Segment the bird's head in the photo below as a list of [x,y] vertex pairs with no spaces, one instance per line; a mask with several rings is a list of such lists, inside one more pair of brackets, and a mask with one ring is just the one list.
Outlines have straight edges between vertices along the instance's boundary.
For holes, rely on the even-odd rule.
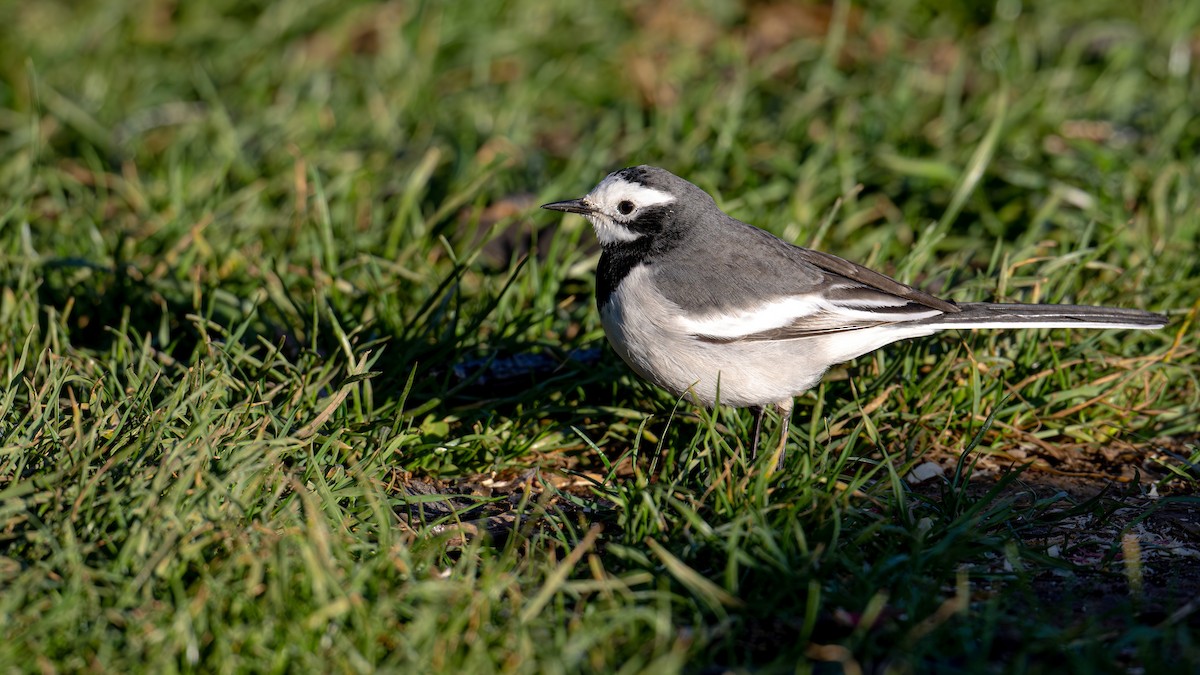
[[602,247],[609,247],[655,237],[665,232],[678,230],[683,224],[691,221],[690,214],[694,211],[707,208],[716,208],[712,198],[697,186],[661,168],[643,165],[619,170],[608,175],[584,197],[545,204],[541,208],[581,214],[591,222]]

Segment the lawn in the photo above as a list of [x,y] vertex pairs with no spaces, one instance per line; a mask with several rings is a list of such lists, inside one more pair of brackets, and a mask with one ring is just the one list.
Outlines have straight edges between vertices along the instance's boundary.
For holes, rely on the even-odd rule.
[[[0,1],[0,481],[0,668],[6,672],[890,672],[1183,672],[1200,668],[1200,112],[1200,4],[1188,2],[685,2],[238,2],[232,0]],[[1165,330],[952,333],[893,346],[836,369],[798,402],[784,470],[750,459],[751,412],[699,409],[638,380],[607,347],[592,297],[598,246],[585,220],[537,209],[544,202],[581,196],[609,171],[642,162],[663,166],[707,189],[728,213],[797,243],[839,254],[951,299],[1128,305],[1169,314]]]

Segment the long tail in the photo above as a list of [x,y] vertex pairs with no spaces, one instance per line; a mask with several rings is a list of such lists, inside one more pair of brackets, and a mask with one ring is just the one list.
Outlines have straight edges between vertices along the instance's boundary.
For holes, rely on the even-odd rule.
[[914,325],[924,325],[937,330],[946,329],[995,328],[1088,328],[1111,329],[1151,329],[1163,327],[1167,322],[1167,317],[1160,314],[1134,309],[1098,306],[1026,304],[964,303],[959,305],[960,312],[944,314],[919,321]]

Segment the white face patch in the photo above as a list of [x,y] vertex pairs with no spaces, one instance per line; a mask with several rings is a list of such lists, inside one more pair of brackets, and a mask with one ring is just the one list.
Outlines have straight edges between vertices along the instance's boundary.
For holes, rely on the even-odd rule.
[[609,175],[590,192],[585,198],[591,204],[614,215],[619,214],[618,207],[621,201],[629,201],[637,208],[667,203],[675,200],[674,196],[666,192],[628,181],[615,173]]
[[624,225],[616,222],[608,216],[602,213],[597,212],[586,215],[587,219],[592,223],[598,239],[602,246],[624,242],[631,242],[639,238],[641,234],[631,230]]
[[668,203],[675,200],[674,196],[666,192],[628,181],[613,173],[608,176],[591,191],[582,200],[595,211],[587,217],[594,227],[599,241],[602,245],[634,241],[642,235],[625,225],[637,219],[640,210],[646,207]]

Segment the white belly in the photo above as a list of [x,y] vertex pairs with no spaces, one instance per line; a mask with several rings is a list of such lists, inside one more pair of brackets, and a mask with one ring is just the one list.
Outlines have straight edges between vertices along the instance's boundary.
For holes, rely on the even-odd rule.
[[787,400],[815,386],[828,366],[828,361],[818,352],[826,340],[752,341],[725,344],[699,341],[683,330],[677,319],[681,310],[653,290],[646,267],[637,267],[624,279],[600,314],[609,341],[620,357],[640,376],[678,396],[686,394],[696,403],[712,407],[717,402],[737,407],[762,406]]

